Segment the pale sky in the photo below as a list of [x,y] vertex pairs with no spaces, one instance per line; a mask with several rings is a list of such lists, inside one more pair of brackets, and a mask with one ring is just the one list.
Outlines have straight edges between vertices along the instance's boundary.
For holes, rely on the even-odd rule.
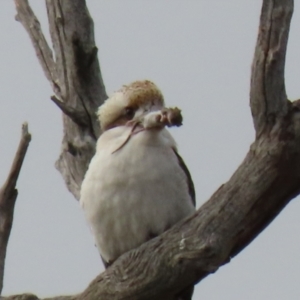
[[[257,33],[261,1],[255,0],[208,1],[202,0],[145,1],[121,0],[117,1],[89,0],[88,5],[95,22],[95,32],[102,72],[107,91],[111,93],[122,85],[138,79],[149,79],[155,82],[163,91],[167,105],[181,107],[184,118],[184,126],[171,131],[178,143],[179,149],[193,177],[197,194],[197,206],[203,204],[220,185],[226,182],[244,158],[254,137],[254,133],[249,105],[250,71]],[[27,292],[34,293],[42,297],[64,294],[73,294],[84,290],[90,281],[104,269],[79,205],[68,192],[60,175],[54,168],[54,163],[59,154],[62,135],[61,113],[49,98],[53,93],[39,65],[28,37],[21,25],[14,20],[15,11],[13,1],[1,1],[0,18],[0,54],[0,90],[1,94],[0,127],[0,183],[5,180],[19,141],[22,122],[28,121],[33,138],[28,151],[18,184],[19,194],[16,205],[14,222],[7,255],[3,295]],[[251,244],[228,264],[198,284],[194,299],[263,300],[300,299],[300,239],[300,204],[298,198],[290,203],[276,220]],[[300,57],[300,8],[296,5],[292,24],[287,56],[286,83],[289,99],[299,99]],[[30,0],[42,23],[45,32],[48,38],[46,13],[43,0]]]

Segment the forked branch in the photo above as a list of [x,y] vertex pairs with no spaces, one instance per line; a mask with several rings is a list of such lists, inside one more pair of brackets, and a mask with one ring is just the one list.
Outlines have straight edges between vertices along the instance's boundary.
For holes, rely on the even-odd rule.
[[53,59],[52,52],[47,43],[37,19],[29,5],[28,0],[15,0],[17,14],[17,18],[22,24],[28,33],[45,74],[50,83],[55,94],[52,98],[53,102],[63,111],[63,119],[64,133],[60,156],[56,163],[56,167],[61,173],[70,192],[79,200],[80,188],[84,175],[95,150],[95,143],[100,133],[100,129],[95,112],[107,97],[104,86],[97,56],[97,48],[95,44],[93,23],[84,0],[46,0],[46,4],[48,16],[50,33],[55,54],[55,62]]

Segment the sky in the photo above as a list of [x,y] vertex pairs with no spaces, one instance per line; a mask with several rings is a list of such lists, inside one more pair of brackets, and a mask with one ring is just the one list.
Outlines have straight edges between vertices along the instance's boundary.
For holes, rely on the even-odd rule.
[[[126,0],[113,1],[86,0],[95,24],[95,33],[101,67],[107,92],[111,93],[122,85],[140,79],[151,79],[161,88],[168,106],[177,106],[181,108],[184,116],[184,126],[170,130],[178,144],[180,152],[190,170],[194,180],[197,196],[197,207],[201,206],[221,184],[225,183],[242,161],[254,139],[254,132],[249,105],[250,74],[262,1],[254,0],[209,1],[201,0],[148,1]],[[92,279],[104,269],[79,205],[67,190],[61,177],[53,166],[60,152],[62,133],[62,119],[60,110],[51,102],[50,97],[53,93],[40,67],[28,37],[20,23],[14,20],[15,10],[13,1],[1,1],[0,20],[0,108],[0,185],[6,178],[19,141],[22,122],[28,121],[32,139],[18,182],[19,195],[16,203],[14,222],[8,247],[3,294],[7,295],[26,292],[34,293],[42,297],[64,294],[73,294],[84,290]],[[275,221],[232,261],[198,284],[193,299],[229,300],[300,299],[300,239],[300,202],[296,197],[284,210]],[[300,8],[296,2],[289,40],[286,68],[286,86],[289,99],[294,100],[299,97],[300,59]],[[47,18],[43,0],[30,0],[31,4],[39,18],[48,41]]]

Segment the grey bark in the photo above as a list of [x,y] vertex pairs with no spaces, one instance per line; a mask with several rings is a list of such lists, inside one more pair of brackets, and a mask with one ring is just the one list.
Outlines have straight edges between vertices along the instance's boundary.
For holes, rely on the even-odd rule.
[[17,11],[16,19],[21,22],[29,35],[38,58],[46,77],[51,84],[54,94],[51,99],[63,112],[63,123],[64,133],[60,155],[56,163],[56,167],[61,173],[69,191],[78,199],[82,180],[95,150],[95,143],[100,133],[100,129],[95,112],[107,97],[104,86],[97,57],[97,48],[95,44],[93,23],[84,0],[46,0],[50,32],[55,56],[53,57],[52,51],[43,34],[39,23],[27,0],[14,0]]
[[17,182],[21,169],[29,144],[31,140],[31,136],[28,130],[28,126],[25,122],[22,127],[22,132],[21,137],[18,148],[13,161],[10,171],[6,180],[0,189],[0,296],[2,291],[3,285],[4,272],[6,252],[11,229],[13,221],[13,216],[15,203],[18,195],[18,191],[16,187]]
[[[228,182],[221,186],[205,204],[191,217],[178,224],[160,236],[123,255],[109,268],[92,281],[85,291],[78,295],[50,299],[100,299],[111,300],[174,299],[174,295],[188,286],[200,281],[228,262],[248,245],[281,211],[289,201],[300,193],[300,102],[291,103],[286,97],[284,79],[284,67],[289,28],[293,10],[293,0],[263,0],[259,31],[252,68],[250,102],[256,134],[256,138],[244,160]],[[28,31],[47,77],[51,83],[57,96],[54,100],[65,114],[64,119],[64,131],[63,150],[57,164],[70,191],[78,198],[79,188],[88,163],[93,153],[94,142],[99,133],[99,129],[95,119],[94,111],[106,96],[97,61],[93,35],[92,22],[83,0],[46,0],[51,34],[56,58],[54,72],[50,67],[44,67],[45,61],[54,61],[42,57],[49,54],[44,40],[36,37],[31,30],[40,31],[37,21],[25,0],[15,0],[19,19]],[[19,295],[4,299],[38,299],[33,296]],[[83,116],[84,122],[77,116]]]

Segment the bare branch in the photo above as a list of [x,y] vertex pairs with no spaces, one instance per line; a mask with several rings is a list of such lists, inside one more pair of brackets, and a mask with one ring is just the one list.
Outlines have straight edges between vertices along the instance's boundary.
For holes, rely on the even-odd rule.
[[35,51],[43,70],[46,77],[50,82],[55,93],[60,94],[59,88],[57,84],[57,79],[55,63],[53,59],[52,51],[49,46],[41,29],[40,23],[31,8],[27,0],[14,0],[17,12],[16,19],[18,21],[20,21],[28,33],[34,47]]
[[271,138],[263,135],[254,143],[244,161],[228,182],[220,187],[212,197],[199,209],[195,215],[176,225],[167,232],[136,249],[125,254],[103,273],[97,277],[83,293],[70,299],[82,300],[122,300],[129,299],[136,300],[155,299],[159,300],[174,299],[174,295],[185,287],[197,282],[214,272],[221,266],[227,263],[254,239],[278,214],[292,198],[299,194],[300,190],[299,180],[300,176],[300,113],[298,107],[289,106],[290,110],[284,123],[272,132]]
[[67,107],[71,107],[76,111],[85,112],[85,117],[81,117],[83,121],[81,125],[79,119],[75,122],[67,116],[64,116],[64,136],[62,144],[62,152],[56,164],[57,169],[61,172],[66,183],[69,189],[78,200],[80,187],[90,160],[94,154],[96,140],[100,133],[100,128],[95,113],[97,109],[103,102],[107,98],[97,57],[97,49],[95,45],[93,23],[88,11],[84,0],[46,0],[47,9],[51,36],[56,58],[58,75],[63,99]]
[[18,18],[26,29],[31,39],[42,67],[48,79],[51,83],[53,91],[59,98],[51,98],[60,108],[64,114],[63,118],[64,132],[60,157],[56,163],[56,167],[61,173],[70,192],[78,199],[82,180],[95,150],[95,143],[100,133],[100,128],[95,113],[97,109],[103,102],[107,98],[97,57],[97,47],[95,46],[93,22],[88,11],[84,0],[46,0],[50,31],[55,55],[55,63],[52,57],[52,53],[40,29],[40,25],[27,0],[15,0]]
[[286,115],[288,110],[287,105],[284,78],[284,70],[287,44],[290,25],[293,9],[293,0],[264,0],[262,8],[260,22],[259,32],[252,67],[252,72],[250,98],[251,107],[255,128],[258,135],[264,130],[265,126],[273,126],[278,118]]
[[25,122],[22,127],[22,133],[20,142],[9,173],[7,178],[0,190],[0,296],[3,286],[3,281],[6,251],[11,229],[13,220],[14,207],[18,192],[16,188],[16,184],[18,179],[23,162],[25,156],[31,139],[31,135],[28,131],[28,126]]
[[89,125],[89,120],[87,115],[85,111],[78,111],[75,109],[67,105],[62,101],[58,99],[55,95],[54,95],[49,98],[62,110],[62,111],[66,116],[70,117],[72,121],[82,128],[90,126]]

